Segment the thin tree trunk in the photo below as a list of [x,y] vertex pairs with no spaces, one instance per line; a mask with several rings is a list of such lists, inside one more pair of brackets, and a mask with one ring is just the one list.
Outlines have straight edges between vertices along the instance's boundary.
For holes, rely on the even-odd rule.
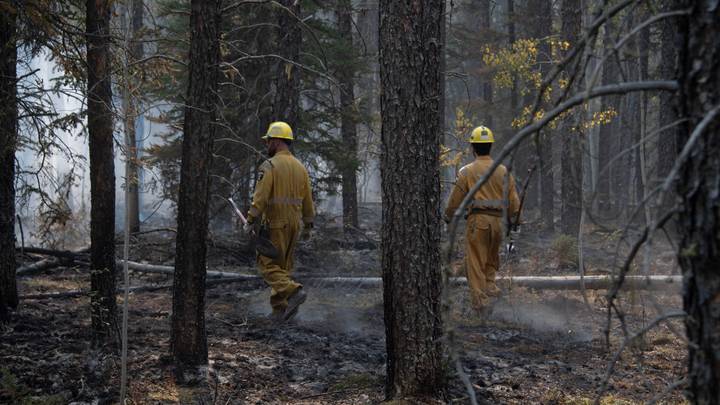
[[[484,123],[482,124],[494,130],[492,75],[488,73],[484,73],[481,91],[485,113],[484,114]],[[492,31],[493,30],[492,23],[491,0],[479,0],[480,27],[481,27],[480,33],[484,35],[485,38],[493,38]],[[484,43],[491,46],[490,41],[485,40]]]
[[[538,133],[539,141],[536,149],[539,155],[540,165],[539,185],[538,190],[543,221],[543,228],[546,233],[554,233],[555,208],[554,204],[555,194],[553,147],[552,135],[547,129]],[[552,5],[550,0],[530,0],[527,5],[528,33],[531,37],[540,41],[538,45],[538,60],[541,64],[539,69],[543,78],[549,69],[549,55],[551,54],[548,40],[552,32]],[[532,160],[530,156],[519,158],[528,162]],[[527,173],[517,173],[523,178]],[[531,102],[535,100],[533,96]]]
[[352,6],[350,0],[338,0],[337,21],[342,50],[345,54],[338,71],[338,78],[341,90],[340,98],[341,106],[341,128],[343,144],[346,155],[341,165],[343,213],[343,223],[346,231],[352,228],[358,229],[358,198],[357,191],[358,145],[356,121],[356,115],[354,84],[354,50],[352,32]]
[[688,388],[686,392],[691,403],[700,404],[716,404],[720,402],[720,299],[720,275],[717,270],[720,259],[720,219],[719,215],[720,199],[718,188],[720,180],[720,85],[720,9],[711,2],[696,0],[682,0],[679,8],[690,8],[689,16],[682,18],[678,32],[682,36],[679,59],[679,77],[680,87],[679,108],[681,117],[686,117],[690,120],[679,128],[678,137],[681,145],[685,145],[704,118],[714,112],[714,118],[710,119],[694,145],[690,156],[685,161],[676,187],[681,204],[678,230],[681,239],[678,249],[678,256],[684,278],[684,308],[687,315],[685,323],[689,342],[688,369]]
[[[583,203],[582,198],[583,163],[582,138],[584,134],[577,124],[578,116],[575,112],[563,124],[563,132],[561,136],[561,157],[561,233],[574,237],[579,235],[580,223]],[[569,42],[574,47],[581,35],[582,23],[582,15],[581,2],[577,0],[563,0],[561,8],[562,25],[561,29],[562,39]],[[581,73],[568,71],[568,76]]]
[[[128,193],[128,210],[130,229],[130,233],[135,233],[140,231],[139,199],[139,180],[137,160],[138,161],[137,139],[135,122],[141,118],[137,116],[139,109],[138,101],[134,101],[133,94],[130,94],[129,103],[126,107],[130,109],[130,116],[133,120],[132,125],[128,125],[128,130],[126,136],[127,160],[127,171],[129,175],[126,181],[126,185]],[[143,42],[139,36],[143,27],[144,9],[144,0],[134,0],[131,12],[132,33],[133,39],[132,46],[130,51],[131,61],[139,60],[143,58],[144,50]],[[127,83],[128,87],[133,84]]]
[[88,95],[87,104],[91,186],[91,288],[93,292],[91,299],[92,325],[95,343],[100,345],[117,344],[117,338],[115,260],[115,178],[114,171],[112,103],[109,29],[111,10],[111,2],[106,0],[88,0],[86,4],[87,62],[88,69],[87,88]]
[[439,145],[443,128],[444,7],[444,0],[431,0],[415,3],[380,0],[380,73],[381,79],[382,151],[381,166],[383,199],[382,254],[387,361],[386,397],[395,399],[438,396],[443,389],[444,381],[442,330],[440,247],[440,188]]
[[18,298],[16,282],[15,235],[15,156],[17,137],[17,122],[18,118],[17,103],[17,89],[16,85],[17,77],[16,67],[17,57],[17,27],[15,14],[7,13],[0,16],[0,189],[0,323],[8,319],[8,307],[15,308],[18,304]]
[[[676,41],[676,27],[674,19],[665,19],[659,22],[660,28],[660,55],[658,72],[661,80],[670,80],[676,77],[676,71],[678,51]],[[657,138],[657,175],[659,180],[663,181],[670,171],[678,153],[679,144],[677,139],[678,133],[675,127],[662,132]],[[676,95],[669,92],[659,92],[659,127],[661,128],[668,125],[677,120],[677,114],[674,108],[674,100]],[[662,0],[662,11],[673,11],[672,0]]]
[[208,227],[209,175],[212,158],[212,144],[216,129],[215,122],[220,54],[220,0],[193,0],[191,4],[190,31],[189,75],[183,132],[181,176],[178,203],[175,274],[173,286],[173,306],[171,340],[171,348],[177,371],[177,377],[182,381],[186,374],[193,375],[199,367],[207,364],[207,344],[205,322],[206,239]]
[[[612,158],[612,146],[614,135],[617,131],[616,119],[610,123],[599,126],[598,164],[599,172],[602,172]],[[614,176],[615,171],[612,167],[597,179],[597,205],[600,213],[607,214],[613,210],[611,180]],[[618,73],[616,56],[612,55],[603,63],[602,85],[607,85],[617,83]],[[619,96],[615,95],[602,97],[601,111],[615,110],[617,113],[619,109]],[[604,40],[605,52],[609,52],[614,43],[612,36],[613,25],[611,21],[605,24]]]
[[[273,107],[273,119],[288,122],[297,133],[299,124],[300,98],[300,68],[292,63],[279,60],[276,71],[275,92]],[[300,25],[301,9],[299,0],[278,0],[283,7],[278,9],[278,44],[277,53],[289,61],[299,63],[302,38],[302,31]]]

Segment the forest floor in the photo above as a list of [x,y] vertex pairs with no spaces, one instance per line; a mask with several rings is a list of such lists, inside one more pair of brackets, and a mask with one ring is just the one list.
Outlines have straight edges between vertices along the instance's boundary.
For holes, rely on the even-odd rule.
[[[256,283],[227,283],[207,288],[206,318],[210,365],[208,384],[196,389],[175,385],[169,350],[171,295],[169,289],[131,294],[129,316],[129,403],[144,404],[187,403],[246,404],[370,404],[382,402],[385,371],[385,351],[381,288],[306,286],[309,298],[294,321],[274,329],[264,319],[269,310],[269,290]],[[617,303],[625,316],[623,325],[614,316],[608,330],[606,291],[588,291],[585,298],[578,291],[533,291],[516,288],[505,292],[486,319],[469,309],[466,288],[455,287],[450,293],[452,304],[446,319],[454,348],[477,396],[488,403],[587,404],[600,397],[603,404],[641,404],[661,397],[659,403],[682,403],[682,379],[685,372],[686,350],[682,321],[674,319],[663,322],[630,343],[619,357],[610,379],[606,380],[609,364],[623,344],[624,338],[652,325],[657,316],[679,310],[683,304],[677,292],[625,291]],[[0,403],[42,404],[107,403],[117,400],[120,366],[117,358],[90,349],[89,298],[24,299],[10,324],[0,330]],[[377,223],[364,223],[365,235],[346,239],[328,223],[321,235],[298,249],[298,276],[380,276]],[[540,238],[528,227],[516,239],[518,251],[514,260],[505,264],[500,274],[527,275],[576,274],[572,267],[574,246],[562,238]],[[81,266],[58,268],[18,280],[21,295],[89,288],[88,268]],[[231,235],[214,234],[209,254],[210,269],[252,273],[252,254]],[[587,272],[601,274],[616,266],[618,231],[587,230],[584,251]],[[132,259],[157,264],[172,264],[172,232],[143,234],[133,246]],[[659,240],[649,264],[653,274],[675,274],[677,269],[670,246]],[[469,403],[469,398],[453,364],[448,364],[446,403]],[[131,273],[132,285],[164,284],[170,281],[169,275]]]

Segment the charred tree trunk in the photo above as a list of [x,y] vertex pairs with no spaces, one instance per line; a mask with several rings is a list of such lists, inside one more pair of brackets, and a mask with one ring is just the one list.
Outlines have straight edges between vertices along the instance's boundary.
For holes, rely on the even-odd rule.
[[[676,19],[665,19],[660,22],[660,56],[658,72],[661,80],[669,80],[676,77],[676,71],[678,52],[676,30]],[[669,174],[678,153],[678,132],[676,128],[671,128],[662,132],[657,138],[657,175],[660,182]],[[660,128],[668,125],[677,120],[677,115],[673,105],[676,95],[669,92],[660,92],[659,97],[660,102],[659,123]],[[662,11],[671,11],[673,0],[663,0]]]
[[16,282],[15,239],[15,154],[17,138],[17,74],[16,70],[17,54],[17,25],[15,15],[11,13],[5,13],[0,18],[0,193],[0,322],[7,320],[8,308],[15,308],[18,304],[18,298]]
[[720,402],[720,299],[720,275],[717,270],[720,259],[720,196],[718,189],[720,182],[720,113],[720,49],[720,9],[712,1],[696,0],[682,0],[679,8],[690,8],[689,16],[682,18],[679,30],[681,35],[679,75],[680,89],[679,106],[680,116],[690,119],[678,130],[678,138],[682,146],[688,142],[690,135],[709,114],[714,114],[696,141],[688,158],[683,166],[677,184],[677,191],[682,203],[678,229],[681,239],[679,247],[679,260],[684,276],[684,309],[687,314],[686,327],[689,343],[687,395],[692,404],[716,404]]
[[291,62],[300,63],[300,52],[302,40],[302,33],[300,25],[301,11],[299,0],[278,0],[284,8],[278,8],[278,54],[287,60],[278,61],[276,70],[275,91],[273,106],[273,119],[287,122],[297,131],[299,125],[300,97],[300,68]]
[[[127,126],[128,131],[126,141],[128,166],[127,170],[128,176],[126,180],[126,186],[128,190],[128,212],[130,228],[131,233],[139,232],[140,228],[139,209],[139,194],[138,157],[136,128],[135,124],[139,110],[137,103],[132,101],[134,95],[130,94],[130,103],[129,107],[131,112],[132,124]],[[143,26],[144,10],[144,0],[134,0],[131,12],[131,26],[133,38],[133,42],[130,52],[130,57],[131,61],[136,61],[143,58],[144,51],[143,42],[139,37],[141,31]]]
[[[561,147],[561,233],[568,235],[577,236],[579,231],[583,201],[582,197],[583,161],[582,138],[584,134],[577,124],[577,114],[571,114],[570,118],[562,124],[563,129]],[[579,0],[563,0],[561,8],[562,25],[561,30],[562,38],[574,46],[580,37],[582,26],[582,8]],[[579,72],[567,71],[569,76]]]
[[358,202],[357,185],[358,151],[357,126],[354,85],[354,52],[352,32],[352,6],[350,0],[338,0],[337,13],[337,21],[343,55],[337,74],[340,85],[341,119],[341,125],[342,139],[346,154],[345,158],[341,165],[343,213],[343,222],[345,230],[358,227]]
[[[612,158],[612,149],[613,139],[617,130],[616,119],[611,122],[600,126],[599,131],[598,162],[599,173],[605,171],[597,177],[597,208],[599,213],[608,214],[613,210],[613,191],[611,185],[616,171],[612,166],[608,168],[608,164]],[[602,76],[602,85],[608,85],[618,82],[618,64],[616,55],[611,55],[605,62],[602,67],[603,71]],[[601,111],[607,111],[612,110],[618,112],[620,97],[616,95],[602,97],[601,106]],[[614,43],[612,36],[613,25],[610,20],[605,26],[604,38],[605,48],[605,52],[612,52],[611,48]]]
[[115,185],[113,143],[113,128],[110,53],[110,35],[109,30],[111,10],[111,2],[106,0],[88,0],[86,4],[87,60],[87,107],[91,187],[91,288],[92,292],[91,303],[92,327],[96,344],[117,344],[115,258]]
[[382,258],[387,359],[386,396],[394,399],[437,396],[443,389],[444,380],[442,343],[440,243],[440,186],[439,147],[444,118],[443,102],[444,28],[444,0],[429,0],[415,3],[381,0],[379,4],[380,14],[380,71],[381,81],[382,149],[381,166],[383,199]]
[[[539,165],[540,173],[538,181],[537,193],[539,197],[543,221],[543,228],[546,233],[554,233],[555,208],[554,204],[555,194],[553,147],[552,134],[546,129],[538,134],[537,142],[534,153],[519,157],[527,162],[533,161],[532,155],[539,155]],[[528,32],[529,36],[540,41],[538,45],[538,60],[541,64],[539,69],[543,78],[549,69],[549,57],[551,53],[548,40],[552,33],[552,6],[550,0],[530,0],[527,5]],[[522,178],[528,173],[517,173]],[[528,97],[532,99],[530,103],[534,102],[534,97]]]
[[[493,98],[492,75],[488,73],[483,73],[484,78],[482,85],[481,95],[485,111],[483,124],[493,130],[495,130],[493,112]],[[480,0],[479,2],[481,25],[482,28],[480,32],[484,37],[489,39],[494,37],[493,32],[492,21],[491,0]],[[491,45],[487,39],[485,43]]]
[[178,378],[182,380],[186,371],[192,373],[199,367],[207,364],[207,347],[204,312],[205,308],[206,240],[208,224],[209,174],[212,158],[212,144],[216,128],[215,123],[220,54],[219,40],[220,36],[220,0],[193,0],[191,4],[190,30],[191,36],[189,59],[189,77],[184,116],[181,175],[178,204],[175,273],[173,285],[173,302],[171,348],[176,367]]

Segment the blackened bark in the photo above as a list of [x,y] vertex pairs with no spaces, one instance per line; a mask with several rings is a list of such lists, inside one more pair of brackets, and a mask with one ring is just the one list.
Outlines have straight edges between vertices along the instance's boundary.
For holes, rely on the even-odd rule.
[[[493,100],[492,77],[491,73],[484,73],[483,78],[481,94],[485,111],[483,124],[491,129],[494,129],[494,121],[492,113],[493,109]],[[489,39],[484,41],[487,45],[492,45],[489,40],[493,37],[492,32],[492,23],[491,0],[480,0],[479,5],[480,25],[481,29],[480,34]]]
[[[553,140],[547,130],[539,133],[539,142],[537,148],[539,155],[539,167],[540,171],[538,191],[543,222],[543,230],[548,233],[554,233],[555,208],[554,204],[555,194],[553,151]],[[527,31],[531,37],[539,41],[538,48],[538,60],[541,64],[539,68],[541,75],[545,77],[550,65],[549,57],[551,53],[548,40],[552,33],[552,5],[550,0],[530,0],[527,5],[528,26]],[[521,167],[520,178],[526,175],[532,155],[526,157],[522,156],[520,158],[526,160],[527,166]]]
[[[507,0],[507,16],[508,42],[511,47],[517,39],[515,19],[516,19],[515,10],[515,4],[514,0]],[[519,104],[517,82],[515,77],[511,89],[511,111],[514,117],[517,112]]]
[[296,132],[299,125],[300,95],[300,68],[291,62],[300,63],[300,52],[302,40],[302,32],[300,24],[301,13],[300,0],[278,0],[285,8],[278,8],[278,44],[277,54],[286,59],[278,62],[275,74],[275,93],[273,105],[273,116],[274,120],[284,121],[290,124]]
[[[608,168],[608,164],[613,156],[613,141],[616,134],[618,126],[616,123],[617,119],[599,127],[598,165],[600,173],[607,168],[604,174],[600,175],[597,180],[597,208],[600,213],[607,214],[613,210],[613,190],[611,186],[613,177],[618,170],[612,166]],[[602,85],[608,85],[618,82],[618,63],[617,58],[614,53],[603,63]],[[619,113],[619,108],[620,96],[614,95],[602,97],[601,106],[601,111],[613,110]],[[612,52],[611,48],[614,43],[612,36],[613,25],[610,20],[604,27],[604,34],[605,52]]]
[[107,0],[87,0],[86,7],[87,60],[88,71],[87,84],[87,109],[91,186],[91,310],[94,341],[97,345],[117,344],[115,257],[115,177],[114,172],[112,103],[109,28],[112,2]]
[[[569,120],[563,123],[563,129],[561,146],[562,150],[561,169],[561,230],[563,234],[577,236],[579,232],[582,206],[583,155],[581,138],[584,134],[580,128],[575,128],[577,114],[573,114]],[[567,41],[573,46],[577,43],[581,35],[582,23],[582,8],[579,0],[562,0],[561,13],[562,22],[561,33],[563,40]],[[569,76],[578,73],[567,71]]]
[[439,251],[440,235],[440,189],[439,144],[443,129],[443,105],[444,15],[445,1],[429,0],[415,3],[381,0],[379,4],[380,14],[380,55],[382,138],[381,168],[383,199],[382,257],[387,360],[386,394],[388,398],[429,397],[440,395],[444,382],[442,355],[441,276]]
[[[660,56],[658,72],[661,80],[670,80],[676,77],[677,55],[678,51],[677,47],[676,20],[672,19],[665,19],[659,22],[660,28]],[[668,175],[675,161],[678,151],[677,129],[671,128],[662,132],[657,138],[657,175],[661,181]],[[659,124],[661,128],[670,124],[677,120],[677,115],[674,107],[676,95],[669,92],[660,92],[659,97],[660,101]],[[662,11],[671,11],[673,8],[671,4],[673,0],[663,0],[662,5]]]
[[220,54],[219,42],[220,34],[220,0],[193,0],[191,4],[190,30],[191,36],[189,59],[189,76],[184,117],[181,175],[178,204],[175,270],[173,285],[173,307],[171,341],[172,351],[179,378],[186,371],[194,371],[197,367],[207,365],[207,344],[204,313],[205,309],[206,241],[208,223],[209,173],[212,157],[212,144],[216,128],[215,123]]
[[[130,228],[131,233],[139,232],[140,228],[139,209],[139,181],[137,161],[138,157],[136,128],[134,124],[137,120],[136,116],[139,110],[137,103],[132,101],[132,94],[130,100],[130,115],[133,119],[126,129],[128,130],[126,142],[128,149],[128,179],[126,179],[126,186],[128,189],[128,212]],[[131,61],[136,61],[143,58],[144,50],[143,41],[139,37],[143,28],[144,8],[144,0],[134,0],[131,12],[131,27],[133,40],[130,52],[130,57]]]
[[18,298],[16,282],[15,239],[15,154],[17,138],[17,121],[18,117],[16,96],[17,92],[16,82],[17,78],[16,66],[17,56],[17,27],[15,14],[5,13],[0,18],[0,193],[0,322],[7,320],[8,308],[15,308],[18,304]]
[[[718,189],[720,182],[720,115],[716,114],[702,133],[683,167],[677,186],[677,190],[681,203],[678,231],[680,235],[679,260],[684,276],[684,309],[687,314],[686,327],[689,343],[687,396],[692,404],[720,404],[720,299],[720,275],[718,271],[720,256],[720,196]],[[696,0],[681,0],[679,9],[690,8],[690,14],[682,19],[678,31],[683,38],[679,48],[680,116],[690,120],[679,128],[678,139],[683,146],[702,119],[720,105],[720,9],[712,1]]]
[[352,8],[350,0],[338,0],[337,13],[337,21],[341,44],[344,53],[338,69],[337,75],[341,91],[340,97],[341,109],[341,130],[345,156],[341,165],[343,213],[343,223],[346,231],[353,228],[358,229],[358,204],[357,185],[358,151],[357,126],[354,85],[354,75],[355,71],[353,67],[355,63],[352,33]]

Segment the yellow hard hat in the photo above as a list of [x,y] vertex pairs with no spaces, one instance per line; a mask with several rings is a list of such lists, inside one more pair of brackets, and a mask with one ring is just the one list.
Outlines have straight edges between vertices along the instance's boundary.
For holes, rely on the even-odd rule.
[[294,140],[293,132],[290,126],[286,123],[281,121],[277,121],[270,124],[266,134],[262,139],[274,138],[281,139]]
[[470,137],[470,143],[494,143],[494,136],[492,131],[488,128],[484,126],[479,126],[474,129]]

